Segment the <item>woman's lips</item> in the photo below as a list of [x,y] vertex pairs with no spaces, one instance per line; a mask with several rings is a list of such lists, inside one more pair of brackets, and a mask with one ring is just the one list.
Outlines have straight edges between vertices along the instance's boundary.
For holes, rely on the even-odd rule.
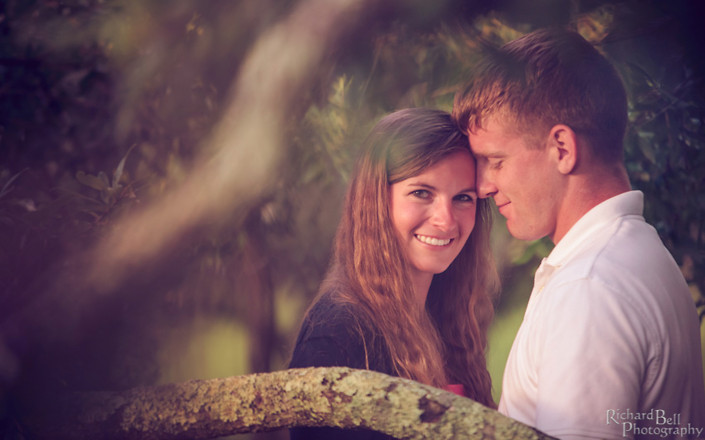
[[443,239],[435,237],[418,234],[414,234],[416,238],[423,243],[433,246],[446,246],[450,244],[452,240],[452,238]]

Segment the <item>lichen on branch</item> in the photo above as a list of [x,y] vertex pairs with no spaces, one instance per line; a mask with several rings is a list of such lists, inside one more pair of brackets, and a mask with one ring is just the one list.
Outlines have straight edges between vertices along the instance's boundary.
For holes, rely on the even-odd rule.
[[299,426],[324,426],[372,429],[403,439],[440,439],[466,438],[489,439],[546,439],[551,438],[536,430],[506,417],[476,402],[430,386],[376,372],[339,367],[295,369],[218,379],[188,381],[184,383],[134,389],[123,392],[111,392],[75,394],[61,402],[58,408],[44,408],[43,413],[53,415],[34,418],[28,425],[37,438],[68,439],[111,438],[132,439],[207,439],[240,433],[269,431]]

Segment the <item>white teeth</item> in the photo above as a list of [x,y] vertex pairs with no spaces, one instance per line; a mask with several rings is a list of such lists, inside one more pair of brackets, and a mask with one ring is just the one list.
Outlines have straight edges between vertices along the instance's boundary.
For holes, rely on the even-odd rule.
[[418,240],[424,243],[435,246],[444,246],[448,245],[451,241],[451,239],[440,239],[432,237],[420,235],[416,234],[418,235],[415,235]]

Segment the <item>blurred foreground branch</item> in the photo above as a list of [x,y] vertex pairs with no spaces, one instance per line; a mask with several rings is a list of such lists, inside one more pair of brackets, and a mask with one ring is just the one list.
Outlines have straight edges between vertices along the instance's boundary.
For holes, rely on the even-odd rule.
[[361,18],[372,9],[376,0],[303,0],[291,14],[260,37],[245,60],[229,97],[227,107],[210,140],[206,143],[201,160],[191,172],[184,184],[151,205],[142,212],[124,219],[94,251],[95,258],[90,273],[89,286],[104,290],[114,287],[128,270],[156,256],[191,228],[203,222],[221,218],[261,196],[275,181],[284,153],[286,135],[296,109],[300,107],[307,91],[316,83],[317,73],[341,38],[361,25]]
[[[43,408],[44,417],[28,423],[36,438],[73,439],[207,439],[240,433],[268,431],[297,426],[333,426],[345,428],[361,427],[383,432],[398,438],[411,439],[440,439],[463,438],[486,439],[550,439],[546,435],[502,415],[469,399],[415,382],[365,370],[336,367],[298,369],[210,380],[199,380],[148,388],[138,388],[124,392],[79,394],[74,396],[71,402],[61,402],[58,408]],[[47,420],[47,414],[52,414],[53,420]]]
[[[268,193],[276,184],[286,157],[287,136],[299,113],[311,99],[311,89],[317,85],[323,72],[335,62],[334,52],[340,49],[341,41],[365,25],[365,17],[375,12],[380,3],[376,0],[302,0],[295,5],[287,16],[262,32],[239,67],[220,119],[209,138],[204,140],[195,164],[181,184],[137,210],[112,222],[95,242],[58,261],[28,288],[26,305],[0,324],[0,337],[9,345],[27,345],[27,335],[47,333],[57,338],[62,337],[62,328],[71,331],[96,301],[118,291],[128,282],[146,274],[158,280],[157,264],[164,255],[179,254],[179,246],[188,241],[191,233],[204,225],[223,224],[233,219],[233,214],[247,212],[247,208]],[[71,340],[74,336],[67,334],[64,339]],[[73,300],[66,300],[69,291]]]

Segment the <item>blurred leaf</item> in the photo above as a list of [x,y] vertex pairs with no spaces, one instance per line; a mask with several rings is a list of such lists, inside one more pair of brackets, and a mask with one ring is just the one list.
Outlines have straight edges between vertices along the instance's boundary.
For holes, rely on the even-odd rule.
[[135,148],[136,144],[133,144],[128,150],[124,156],[123,156],[114,172],[113,176],[113,180],[111,188],[114,190],[118,188],[119,182],[122,175],[125,163],[126,160],[131,151]]
[[13,175],[5,184],[0,191],[0,198],[4,197],[6,195],[13,190],[11,186],[14,181],[24,172],[28,170],[28,168],[26,168]]
[[99,191],[102,191],[106,189],[110,186],[105,173],[101,171],[98,176],[91,175],[81,171],[76,172],[76,179],[82,184],[90,187]]

